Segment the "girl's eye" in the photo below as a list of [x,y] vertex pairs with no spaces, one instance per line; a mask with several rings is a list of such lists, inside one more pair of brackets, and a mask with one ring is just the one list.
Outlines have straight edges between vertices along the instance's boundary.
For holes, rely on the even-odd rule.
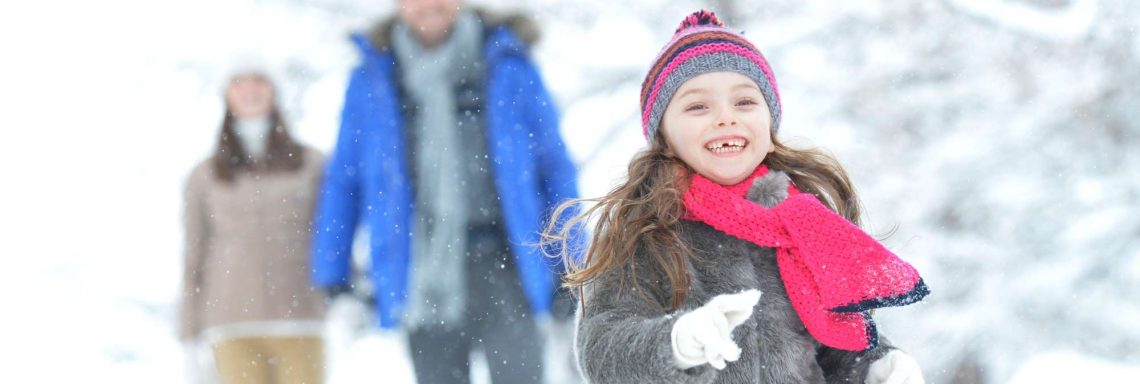
[[737,106],[755,105],[758,103],[754,100],[750,99],[744,99],[737,102]]
[[684,110],[687,111],[696,111],[706,109],[706,106],[702,104],[694,104],[689,106]]

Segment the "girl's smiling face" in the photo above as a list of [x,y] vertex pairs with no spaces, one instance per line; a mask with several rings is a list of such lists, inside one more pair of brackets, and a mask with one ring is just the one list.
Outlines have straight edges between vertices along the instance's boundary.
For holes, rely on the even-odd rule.
[[774,151],[770,133],[771,115],[761,92],[755,82],[746,76],[733,72],[712,72],[697,76],[683,83],[669,103],[662,119],[661,127],[670,151],[701,175],[719,184],[730,185],[740,183],[755,170],[769,153]]

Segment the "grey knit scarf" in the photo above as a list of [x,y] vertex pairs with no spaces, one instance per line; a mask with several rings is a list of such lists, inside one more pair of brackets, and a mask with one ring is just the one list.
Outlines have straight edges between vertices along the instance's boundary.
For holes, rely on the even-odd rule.
[[446,42],[426,49],[404,23],[397,23],[392,34],[392,45],[401,69],[400,81],[406,93],[419,109],[408,128],[412,130],[412,162],[414,166],[415,212],[413,227],[411,273],[408,307],[403,320],[408,329],[416,329],[429,324],[447,327],[462,327],[466,302],[466,242],[468,218],[465,195],[461,189],[467,175],[464,171],[457,112],[455,89],[476,67],[472,63],[481,58],[482,26],[477,17],[469,11],[461,11]]

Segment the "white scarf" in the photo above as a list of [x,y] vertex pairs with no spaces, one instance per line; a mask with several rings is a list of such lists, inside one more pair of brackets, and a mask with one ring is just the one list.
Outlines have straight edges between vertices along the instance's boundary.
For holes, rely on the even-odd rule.
[[266,155],[271,124],[267,116],[252,118],[237,118],[233,126],[235,134],[243,149],[247,157],[253,159],[261,159]]

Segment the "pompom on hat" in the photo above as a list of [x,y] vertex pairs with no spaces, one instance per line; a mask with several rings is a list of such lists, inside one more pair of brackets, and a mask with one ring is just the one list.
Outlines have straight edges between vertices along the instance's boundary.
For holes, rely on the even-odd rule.
[[650,142],[657,132],[666,108],[675,93],[685,81],[706,73],[726,71],[735,72],[748,77],[755,81],[764,97],[771,114],[771,130],[774,135],[780,126],[781,106],[775,77],[767,61],[757,48],[741,35],[726,28],[712,11],[700,10],[688,16],[683,20],[672,38],[657,56],[642,85],[640,102],[642,117],[643,133]]

